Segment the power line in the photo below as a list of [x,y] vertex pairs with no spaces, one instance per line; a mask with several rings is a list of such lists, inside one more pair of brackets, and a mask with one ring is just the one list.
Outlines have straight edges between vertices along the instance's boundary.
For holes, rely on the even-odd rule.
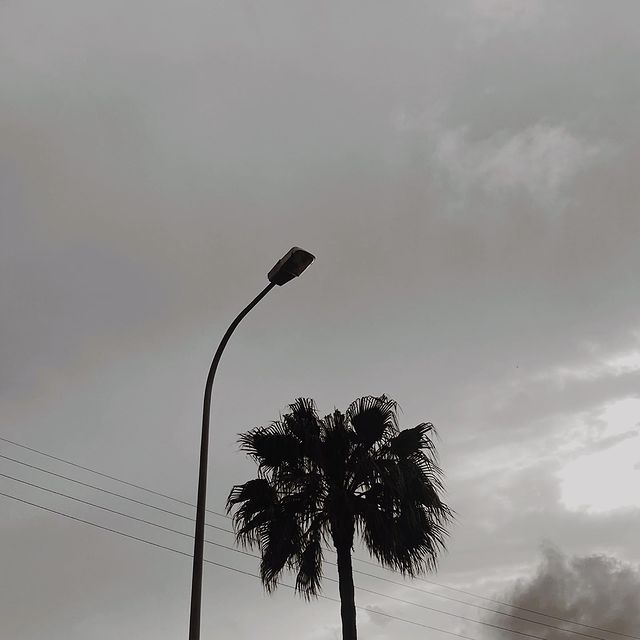
[[[59,496],[120,516],[125,517],[138,522],[149,525],[183,536],[193,539],[193,535],[174,529],[170,527],[110,508],[46,487],[6,474],[0,472],[0,476],[43,491]],[[208,543],[242,553],[242,551],[209,541],[205,541]],[[224,529],[222,530],[227,532],[234,533]]]
[[[542,626],[559,631],[573,634],[596,640],[605,640],[599,636],[596,636],[578,631],[557,626],[540,621],[509,613],[454,598],[405,583],[392,580],[384,577],[354,569],[353,572],[361,575],[366,576],[398,586],[443,599],[507,617],[526,622]],[[633,635],[628,637],[634,638]]]
[[[66,498],[119,516],[125,517],[138,522],[156,527],[166,531],[186,537],[192,540],[194,536],[176,529],[113,509],[51,489],[1,472],[0,476],[46,492]],[[210,540],[204,540],[208,544],[254,558],[261,559],[258,555]],[[233,532],[225,529],[220,530],[233,534]]]
[[[131,482],[122,479],[74,462],[42,451],[0,436],[0,440],[7,443],[69,465],[74,467],[94,474],[123,484],[149,493],[193,508],[197,508],[195,504]],[[207,512],[227,518],[230,517],[225,514],[207,509]]]
[[[49,470],[10,457],[0,453],[0,458],[28,467],[53,476],[62,479],[72,482],[84,487],[88,488],[144,506],[194,523],[195,520],[191,517],[156,506],[103,488],[98,486],[83,482],[67,476],[53,472]],[[229,530],[207,523],[207,527],[229,532]]]
[[[558,627],[534,620],[465,601],[379,576],[354,569],[356,573],[450,601],[531,623],[597,640],[603,640],[596,636]],[[610,630],[564,618],[550,614],[512,604],[446,585],[438,582],[416,577],[414,580],[511,608],[590,629],[638,640],[640,637]],[[0,440],[21,448],[95,474],[147,492],[188,506],[196,507],[191,503],[174,497],[93,469],[0,436]],[[68,477],[4,455],[0,453],[0,457],[11,461],[98,491],[120,498],[184,519],[194,522],[193,518],[146,503],[115,492]],[[353,556],[353,560],[376,567],[380,567],[377,563]],[[207,527],[233,534],[234,532],[216,525],[206,524]],[[232,519],[227,515],[207,508],[207,512],[226,518]],[[386,570],[395,573],[400,573],[387,567],[381,567]],[[329,552],[336,553],[331,549],[326,547]],[[145,520],[146,524],[153,524]],[[227,548],[237,551],[231,547]],[[326,561],[330,564],[336,564]]]
[[[494,599],[440,583],[422,578],[415,577],[414,580],[438,586],[451,591],[459,593],[518,610],[542,616],[555,620],[584,627],[590,629],[624,637],[634,640],[640,640],[640,637],[634,635],[595,626],[532,609]],[[375,563],[354,557],[354,560],[375,566],[380,566]],[[524,619],[514,615],[503,613],[505,615]],[[432,593],[440,597],[447,597],[443,595]],[[470,605],[482,608],[478,605]],[[498,614],[503,612],[496,611]],[[408,585],[409,588],[413,588]]]
[[[192,535],[160,524],[125,513],[42,486],[1,472],[0,476],[22,484],[96,508],[177,534],[192,539]],[[509,629],[504,627],[424,605],[358,586],[358,590],[394,600],[431,611],[479,624],[539,640],[539,636]],[[603,638],[556,626],[508,614],[502,614],[521,620],[567,633],[578,635],[596,640],[604,640]],[[206,539],[206,543],[214,546],[257,559],[261,559],[259,555],[212,541]],[[412,588],[408,585],[355,570],[356,573],[385,581],[398,586]],[[339,581],[325,576],[325,580],[335,583]],[[417,592],[430,593],[416,587]],[[479,607],[497,613],[501,613],[491,609]],[[329,565],[338,566],[334,563],[327,561]]]
[[90,525],[103,530],[113,533],[157,547],[178,553],[187,557],[192,557],[189,553],[177,550],[155,542],[142,538],[108,527],[80,518],[64,512],[55,510],[36,503],[31,502],[10,494],[0,492],[0,495],[43,510],[51,513],[65,517],[74,521]]
[[[0,491],[0,495],[63,517],[112,533],[190,558],[191,554],[142,538],[108,527],[59,511],[25,500]],[[469,636],[428,625],[383,612],[366,606],[356,605],[356,609],[423,628],[453,636],[466,640],[477,640]],[[257,579],[261,578],[250,572],[210,560],[204,559],[206,563]],[[340,603],[339,599],[320,594],[319,597],[336,603]],[[282,586],[295,590],[294,586],[286,583],[278,582],[278,586]]]
[[0,441],[6,442],[13,445],[44,456],[49,458],[75,467],[82,470],[90,472],[108,479],[113,480],[134,488],[145,491],[152,494],[178,502],[191,507],[195,507],[195,505],[187,501],[179,499],[125,480],[119,478],[73,462],[69,460],[56,456],[16,442],[0,436]]

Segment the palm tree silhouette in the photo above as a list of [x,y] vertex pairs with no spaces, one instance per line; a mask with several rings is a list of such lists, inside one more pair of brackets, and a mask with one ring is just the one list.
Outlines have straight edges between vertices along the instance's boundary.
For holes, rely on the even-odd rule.
[[343,640],[357,640],[356,615],[352,569],[352,551],[356,533],[381,564],[409,576],[435,569],[438,553],[442,550],[452,512],[438,495],[443,492],[442,473],[437,464],[432,423],[423,423],[411,429],[398,430],[396,402],[384,396],[367,396],[354,401],[344,413],[337,411],[319,419],[313,400],[300,398],[290,405],[290,412],[268,426],[254,428],[240,436],[241,449],[254,459],[258,466],[258,478],[233,487],[227,501],[227,513],[237,507],[234,518],[237,541],[242,545],[259,547],[261,554],[260,576],[267,591],[275,589],[281,572],[286,568],[296,571],[296,590],[308,599],[319,594],[322,580],[323,541],[336,547]]

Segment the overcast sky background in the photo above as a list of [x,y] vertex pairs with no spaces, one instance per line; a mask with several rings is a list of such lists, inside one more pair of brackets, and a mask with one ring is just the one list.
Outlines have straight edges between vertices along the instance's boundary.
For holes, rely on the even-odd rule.
[[[254,468],[236,449],[237,432],[276,419],[297,396],[313,397],[324,413],[361,395],[386,393],[398,401],[404,428],[429,419],[438,427],[449,502],[459,515],[436,581],[478,593],[507,597],[517,577],[516,602],[583,615],[560,598],[544,604],[536,571],[585,585],[597,575],[601,594],[637,593],[640,556],[640,250],[640,118],[640,4],[635,0],[485,0],[370,2],[98,0],[3,0],[0,11],[0,435],[189,501],[195,500],[202,388],[211,355],[230,320],[264,285],[266,271],[293,244],[311,250],[318,259],[301,279],[269,295],[238,330],[224,356],[214,395],[209,507],[221,511],[231,485],[253,476]],[[0,496],[0,636],[11,640],[162,639],[186,637],[191,564],[187,558],[83,525]],[[331,640],[339,628],[338,604],[323,599],[308,605],[285,589],[268,598],[252,578],[207,565],[202,637]],[[190,553],[191,541],[0,477],[0,491]],[[189,532],[192,524],[0,459],[1,472]],[[362,592],[358,604],[477,638],[496,638],[499,632]],[[191,516],[189,507],[156,498],[1,442],[0,453]],[[443,634],[360,612],[361,637],[446,638]],[[475,618],[480,612],[358,575],[357,585]],[[584,615],[593,624],[638,634],[640,621],[591,607]],[[253,572],[257,561],[223,549],[207,548],[209,559]],[[210,532],[211,539],[230,545],[230,535]],[[336,597],[335,583],[326,583],[325,594]],[[358,568],[397,579],[374,567]]]

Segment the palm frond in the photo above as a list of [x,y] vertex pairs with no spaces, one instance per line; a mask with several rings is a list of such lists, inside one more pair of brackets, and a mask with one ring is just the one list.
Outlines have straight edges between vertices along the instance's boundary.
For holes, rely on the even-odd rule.
[[277,492],[265,478],[258,478],[233,487],[227,500],[226,510],[228,514],[235,505],[241,505],[233,516],[233,522],[238,543],[244,546],[254,546],[258,544],[263,528],[274,516],[277,512],[279,501]]
[[399,457],[404,458],[414,455],[424,449],[430,450],[435,458],[435,447],[429,434],[436,434],[434,425],[430,423],[422,423],[413,428],[401,430],[398,434],[389,441],[389,448],[391,453]]
[[438,555],[445,547],[446,526],[452,517],[452,513],[439,496],[442,490],[441,471],[434,460],[435,452],[430,437],[434,427],[429,423],[424,423],[414,428],[402,431],[388,441],[385,446],[372,453],[371,475],[363,485],[366,489],[361,495],[358,504],[358,527],[369,550],[382,564],[411,576],[435,568]]
[[282,491],[281,504],[289,510],[296,513],[301,523],[309,524],[322,511],[322,503],[325,492],[325,488],[322,476],[316,471],[298,474],[284,479],[282,485]]
[[379,511],[369,512],[359,525],[366,546],[381,564],[400,572],[404,575],[414,576],[422,572],[435,569],[439,553],[444,549],[447,534],[445,525],[448,521],[448,513],[444,511],[435,513],[424,509],[418,505],[410,506],[406,504],[402,507],[396,507],[392,516],[387,512]]
[[234,485],[227,500],[227,514],[236,504],[243,503],[250,503],[256,510],[262,510],[270,508],[277,503],[277,493],[266,479],[261,478],[248,481],[240,485]]
[[437,462],[437,452],[432,437],[436,435],[435,427],[430,423],[423,423],[413,428],[400,431],[396,436],[389,440],[388,445],[379,450],[376,455],[385,459],[396,460],[409,471],[412,464],[418,467],[423,477],[423,481],[430,483],[438,490],[443,491],[442,479],[443,473]]
[[347,429],[346,415],[337,410],[332,414],[325,416],[323,423],[320,459],[320,466],[327,482],[332,487],[343,487],[346,481],[348,461],[353,448],[353,432]]
[[383,395],[379,397],[367,396],[358,399],[349,406],[346,412],[346,416],[354,430],[362,447],[368,448],[380,440],[386,435],[397,432],[398,428],[396,415],[397,409],[397,403]]
[[318,524],[311,528],[304,540],[296,557],[298,572],[296,578],[296,591],[300,593],[308,600],[320,594],[321,588],[323,558],[322,535],[322,528]]
[[422,451],[406,459],[398,461],[401,466],[411,464],[419,469],[422,477],[421,480],[424,482],[429,483],[440,492],[444,492],[443,477],[443,471],[430,454],[426,454]]
[[262,555],[260,569],[261,580],[267,592],[271,592],[276,588],[278,579],[282,571],[287,565],[291,566],[295,559],[297,551],[300,547],[301,533],[300,527],[294,514],[282,509],[266,524],[262,532],[261,543]]
[[297,436],[302,442],[310,438],[317,438],[320,430],[319,421],[314,401],[308,398],[298,398],[293,404],[289,405],[290,412],[282,418],[290,432]]
[[398,523],[402,533],[400,537],[396,552],[396,566],[403,574],[414,576],[419,572],[436,570],[439,553],[446,549],[447,525],[450,519],[450,512],[446,506],[441,504],[428,509],[421,508],[405,509],[401,513]]
[[293,466],[300,466],[302,463],[301,448],[299,440],[287,430],[286,426],[280,422],[274,422],[268,427],[257,427],[239,436],[240,450],[254,458],[261,470],[274,470],[284,465]]
[[394,500],[386,493],[379,488],[374,487],[358,498],[356,509],[356,518],[357,528],[370,552],[379,560],[387,564],[392,561],[396,534],[394,519]]

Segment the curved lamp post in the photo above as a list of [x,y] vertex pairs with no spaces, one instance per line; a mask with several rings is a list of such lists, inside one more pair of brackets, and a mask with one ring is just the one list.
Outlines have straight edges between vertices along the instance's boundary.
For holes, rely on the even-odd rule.
[[205,387],[199,467],[199,473],[193,565],[190,616],[189,640],[200,640],[201,601],[206,500],[208,456],[210,412],[212,390],[215,374],[224,349],[233,332],[242,320],[267,294],[276,285],[281,286],[301,274],[315,258],[309,252],[294,246],[268,273],[269,284],[244,308],[231,324],[224,335],[215,353],[208,375]]

